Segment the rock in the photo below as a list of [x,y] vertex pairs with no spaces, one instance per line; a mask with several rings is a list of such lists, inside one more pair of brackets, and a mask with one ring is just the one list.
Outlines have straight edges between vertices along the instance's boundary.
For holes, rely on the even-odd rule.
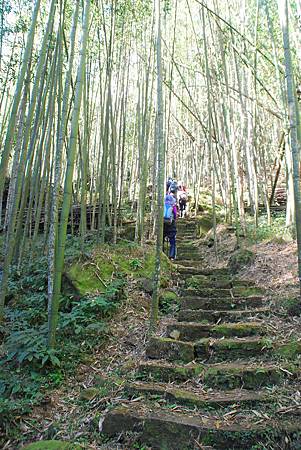
[[246,266],[250,265],[254,260],[255,256],[253,252],[247,249],[238,249],[238,250],[234,252],[232,256],[230,257],[228,265],[232,273],[236,273]]
[[149,278],[142,278],[139,280],[139,284],[142,290],[148,294],[150,294],[150,296],[153,292],[153,280]]
[[169,335],[172,339],[178,340],[180,336],[180,332],[178,330],[174,330],[170,332]]
[[82,390],[80,394],[80,399],[83,400],[90,401],[94,399],[99,393],[99,389],[97,388],[87,388],[83,390]]

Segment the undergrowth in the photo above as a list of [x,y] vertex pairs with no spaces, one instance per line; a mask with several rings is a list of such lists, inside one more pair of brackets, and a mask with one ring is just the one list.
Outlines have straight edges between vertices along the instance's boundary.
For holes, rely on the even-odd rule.
[[[129,276],[148,276],[151,272],[153,261],[149,251],[128,242],[123,242],[118,246],[104,246],[104,265],[107,255],[113,264],[114,271],[110,273],[110,278],[106,280],[106,289],[79,297],[78,292],[65,292],[61,297],[56,350],[47,348],[47,261],[44,256],[38,256],[40,249],[39,245],[30,261],[20,267],[12,267],[9,282],[9,293],[5,310],[6,322],[0,328],[0,337],[3,343],[1,352],[0,373],[0,446],[9,439],[15,439],[19,433],[18,422],[22,415],[30,413],[33,407],[47,401],[50,391],[60,386],[68,375],[72,374],[81,361],[86,362],[96,347],[100,347],[105,342],[108,331],[109,320],[126,297],[126,281]],[[73,259],[78,264],[83,254],[77,239],[70,239],[67,251],[67,264],[72,264]],[[84,247],[84,259],[92,259],[95,248],[95,240],[91,239]],[[101,257],[101,246],[97,246],[97,257]]]
[[295,231],[294,227],[286,227],[286,218],[284,212],[277,212],[272,215],[271,220],[271,224],[268,226],[267,215],[265,214],[260,215],[258,219],[258,225],[259,226],[255,227],[254,222],[254,218],[250,216],[247,216],[246,225],[246,231],[248,239],[251,243],[256,243],[266,241],[272,241],[276,243],[288,242],[292,241],[295,237]]

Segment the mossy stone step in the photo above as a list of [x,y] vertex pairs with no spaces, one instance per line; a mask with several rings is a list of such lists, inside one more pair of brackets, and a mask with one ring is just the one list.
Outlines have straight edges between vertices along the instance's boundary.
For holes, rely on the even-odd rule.
[[266,363],[261,365],[257,364],[243,363],[229,363],[227,364],[218,364],[212,365],[205,370],[202,375],[202,380],[205,384],[207,386],[214,388],[233,389],[242,387],[246,389],[257,389],[264,386],[272,386],[281,384],[286,379],[297,379],[301,374],[300,368],[292,364],[286,364],[281,366],[271,363]]
[[[118,406],[107,413],[102,424],[102,432],[111,437],[121,433],[131,431],[140,432],[140,442],[151,446],[152,450],[192,450],[196,449],[196,442],[211,445],[216,449],[248,448],[260,442],[264,445],[268,443],[270,446],[277,442],[277,448],[288,448],[285,443],[290,441],[295,449],[300,441],[298,435],[301,430],[301,421],[291,421],[282,419],[276,420],[260,420],[248,417],[237,420],[229,420],[206,414],[202,415],[191,412],[189,415],[182,412],[170,412],[154,407],[150,407],[143,402],[139,403]],[[203,448],[199,443],[197,448]]]
[[195,268],[199,270],[203,270],[203,267],[202,262],[204,259],[204,257],[200,254],[199,260],[195,260],[187,259],[189,260],[182,258],[182,259],[177,261],[177,263],[176,268],[183,267]]
[[151,359],[164,359],[168,361],[176,361],[188,363],[196,359],[202,360],[206,359],[217,360],[217,361],[243,359],[254,356],[257,357],[264,353],[273,352],[280,355],[283,347],[275,348],[268,344],[264,338],[251,336],[244,338],[231,338],[223,339],[203,338],[194,343],[167,338],[157,337],[152,337],[149,342],[146,348],[146,356]]
[[253,286],[244,286],[240,285],[242,286],[234,286],[232,289],[232,295],[235,297],[248,297],[265,295],[266,293],[265,289]]
[[153,359],[165,359],[169,361],[176,361],[189,362],[193,360],[195,356],[194,351],[194,347],[193,343],[187,342],[177,341],[173,339],[157,337],[152,337],[149,341],[146,347],[146,357]]
[[187,406],[202,408],[203,407],[209,407],[218,408],[225,406],[236,404],[243,405],[247,405],[264,402],[269,402],[273,399],[267,392],[259,391],[250,391],[243,389],[239,389],[224,391],[194,392],[190,390],[179,388],[175,386],[162,383],[135,382],[128,384],[125,388],[128,395],[135,396],[145,395],[148,396],[159,396],[170,402]]
[[83,448],[80,445],[66,441],[56,440],[47,440],[45,441],[38,441],[28,445],[24,447],[21,447],[25,450],[79,450]]
[[227,296],[219,298],[220,297],[204,297],[206,298],[195,296],[187,296],[181,298],[181,309],[186,310],[200,310],[198,309],[207,310],[230,310],[248,308],[257,308],[262,306],[264,302],[264,298],[260,297],[234,298]]
[[176,381],[183,382],[194,378],[198,376],[204,372],[206,366],[202,364],[181,364],[171,363],[164,360],[156,361],[151,360],[149,361],[145,361],[140,363],[138,370],[139,377],[143,379],[153,379],[159,381],[168,382],[172,382]]
[[208,288],[193,289],[191,288],[186,288],[182,290],[182,295],[186,297],[195,297],[208,298],[214,297],[212,298],[232,297],[230,289]]
[[263,307],[261,308],[244,309],[228,310],[214,310],[194,309],[196,310],[188,309],[181,309],[178,314],[178,321],[189,322],[202,322],[204,321],[214,323],[218,321],[225,322],[236,322],[256,319],[264,317],[270,313],[270,307]]
[[225,324],[213,325],[200,324],[192,322],[175,322],[167,326],[167,335],[171,337],[175,336],[182,341],[195,341],[204,337],[215,337],[219,338],[224,337],[244,337],[258,335],[266,335],[266,329],[262,322],[242,322]]
[[189,248],[177,247],[177,257],[188,257],[190,258],[195,257],[199,257],[200,255],[199,250],[193,247]]
[[185,285],[187,288],[196,289],[210,288],[217,289],[232,289],[233,295],[237,292],[236,291],[240,292],[242,289],[247,288],[247,292],[249,293],[249,287],[254,293],[254,287],[257,294],[261,293],[263,292],[253,285],[255,284],[247,280],[235,280],[230,277],[219,277],[207,275],[203,275],[197,274],[193,275],[189,274],[180,274],[179,277],[185,280]]
[[198,248],[195,243],[191,240],[180,240],[177,246],[177,248],[188,249],[194,249],[198,250]]
[[140,378],[145,379],[167,382],[183,382],[197,378],[201,380],[205,385],[212,388],[225,389],[243,388],[252,390],[260,387],[277,385],[282,383],[285,379],[299,379],[301,376],[301,369],[298,365],[290,364],[286,364],[278,365],[272,362],[268,362],[260,364],[251,364],[248,362],[208,364],[182,364],[169,363],[165,361],[146,361],[141,363],[138,370]]
[[226,279],[212,280],[211,278],[204,275],[191,276],[187,277],[181,275],[179,276],[185,279],[185,287],[189,289],[230,289],[233,287],[233,283],[230,279]]
[[187,234],[182,233],[179,235],[177,235],[177,241],[184,242],[193,242],[197,239],[196,234],[197,233],[193,233],[191,229],[191,233],[190,231],[186,233]]
[[225,297],[223,296],[232,297],[249,297],[262,296],[265,294],[264,290],[256,287],[243,287],[235,286],[230,289],[216,288],[212,287],[212,288],[200,286],[195,285],[197,286],[189,287],[183,290],[183,295],[189,296],[212,297]]
[[232,279],[232,275],[230,273],[228,269],[210,269],[202,267],[200,264],[196,264],[189,260],[181,261],[181,263],[177,264],[177,271],[181,274],[189,276],[204,276],[209,277],[213,280],[226,279]]
[[262,337],[247,337],[245,338],[212,339],[204,338],[195,343],[195,353],[196,359],[201,359],[201,360],[209,358],[213,360],[228,360],[245,359],[251,357],[257,357],[267,352],[272,349],[267,347],[267,343]]
[[177,259],[179,262],[187,260],[188,255],[191,263],[191,261],[194,261],[198,263],[202,263],[200,262],[204,259],[199,253],[185,252],[177,252]]

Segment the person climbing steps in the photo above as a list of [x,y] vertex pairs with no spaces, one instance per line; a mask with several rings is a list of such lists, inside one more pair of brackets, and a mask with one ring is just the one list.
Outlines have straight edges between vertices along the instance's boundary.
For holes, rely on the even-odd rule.
[[165,196],[164,207],[164,217],[163,240],[163,252],[164,250],[164,243],[167,237],[170,245],[169,252],[169,258],[173,261],[176,257],[176,239],[177,229],[176,225],[177,213],[177,207],[176,200],[173,194],[168,194]]

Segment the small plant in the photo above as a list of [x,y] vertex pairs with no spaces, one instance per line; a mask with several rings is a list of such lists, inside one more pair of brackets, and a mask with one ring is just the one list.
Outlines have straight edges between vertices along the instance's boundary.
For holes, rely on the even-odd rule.
[[6,342],[7,354],[6,361],[16,361],[20,364],[28,362],[32,362],[41,367],[43,367],[46,363],[55,366],[60,366],[60,362],[54,349],[47,348],[46,337],[44,330],[31,328],[21,331],[14,332],[7,338]]
[[132,270],[137,270],[142,268],[143,267],[142,262],[140,259],[136,258],[133,259],[129,262],[131,263],[129,263]]

